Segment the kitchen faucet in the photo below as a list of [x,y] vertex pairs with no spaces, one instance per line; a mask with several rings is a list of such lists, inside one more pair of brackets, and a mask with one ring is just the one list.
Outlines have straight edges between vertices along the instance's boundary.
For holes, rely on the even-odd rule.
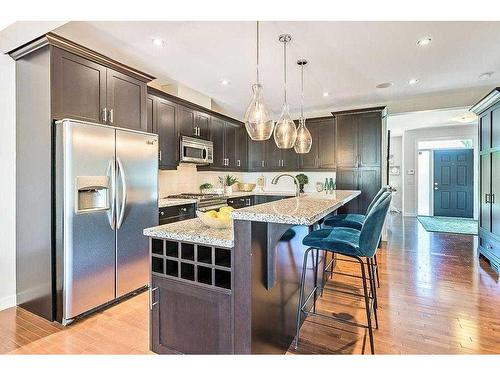
[[298,181],[296,177],[292,175],[284,173],[276,176],[273,178],[271,183],[273,184],[277,184],[280,178],[284,176],[287,176],[293,178],[296,186],[296,197],[300,197],[300,186]]

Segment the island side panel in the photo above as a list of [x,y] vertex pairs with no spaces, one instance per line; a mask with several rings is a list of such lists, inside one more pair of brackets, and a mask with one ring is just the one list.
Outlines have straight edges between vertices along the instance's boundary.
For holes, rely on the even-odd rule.
[[251,269],[252,261],[251,257],[252,235],[251,227],[252,221],[234,220],[234,254],[233,287],[233,306],[234,348],[234,354],[251,354],[251,326],[252,280]]

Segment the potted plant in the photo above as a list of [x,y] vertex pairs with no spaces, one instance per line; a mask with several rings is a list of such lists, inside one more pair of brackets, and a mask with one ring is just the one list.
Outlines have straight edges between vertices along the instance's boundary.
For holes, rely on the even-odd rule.
[[225,195],[229,195],[233,193],[232,185],[233,185],[238,182],[237,178],[231,175],[227,175],[225,176],[221,176],[219,177],[219,181],[223,187],[224,189],[224,193]]
[[213,187],[213,185],[209,183],[204,183],[199,186],[199,188],[201,193],[204,194],[208,193]]
[[297,175],[296,176],[297,180],[299,184],[300,192],[300,193],[304,193],[304,185],[308,184],[308,177],[304,174],[299,174]]

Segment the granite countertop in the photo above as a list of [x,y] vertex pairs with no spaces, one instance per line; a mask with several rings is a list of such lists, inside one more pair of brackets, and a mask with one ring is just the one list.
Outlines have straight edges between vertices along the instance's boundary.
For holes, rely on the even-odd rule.
[[232,227],[227,229],[213,229],[203,224],[200,219],[196,218],[144,229],[143,234],[147,236],[151,237],[191,242],[205,245],[231,248],[234,246],[233,233]]
[[177,206],[187,204],[191,204],[196,203],[198,202],[194,199],[188,199],[168,198],[161,198],[158,200],[158,204],[159,208],[169,207],[173,206]]
[[356,190],[336,190],[332,193],[306,193],[299,198],[295,197],[239,209],[232,212],[233,219],[300,225],[312,225],[327,215],[362,193]]

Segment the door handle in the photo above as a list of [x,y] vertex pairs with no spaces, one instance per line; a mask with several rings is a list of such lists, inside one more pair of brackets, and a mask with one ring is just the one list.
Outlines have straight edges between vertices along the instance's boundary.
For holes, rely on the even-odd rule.
[[111,230],[115,230],[116,221],[115,220],[115,213],[116,205],[115,207],[116,193],[115,191],[116,187],[116,182],[115,184],[116,175],[115,160],[114,157],[110,160],[106,174],[110,179],[111,184],[109,193],[108,198],[111,202],[110,207],[110,211],[108,217],[110,224]]
[[120,207],[120,212],[118,216],[117,227],[117,229],[120,229],[121,225],[122,225],[125,213],[127,197],[127,187],[126,183],[125,172],[122,164],[120,158],[117,158],[118,171],[121,178],[122,186],[122,201]]
[[152,310],[154,306],[158,304],[158,301],[154,301],[154,292],[157,290],[159,290],[159,287],[151,288],[150,286],[149,292],[149,296],[150,310]]
[[102,112],[102,120],[103,122],[107,122],[107,113],[108,115],[107,109],[108,108],[104,107],[101,112]]
[[114,114],[113,109],[110,109],[109,112],[109,122],[112,124],[114,120]]

